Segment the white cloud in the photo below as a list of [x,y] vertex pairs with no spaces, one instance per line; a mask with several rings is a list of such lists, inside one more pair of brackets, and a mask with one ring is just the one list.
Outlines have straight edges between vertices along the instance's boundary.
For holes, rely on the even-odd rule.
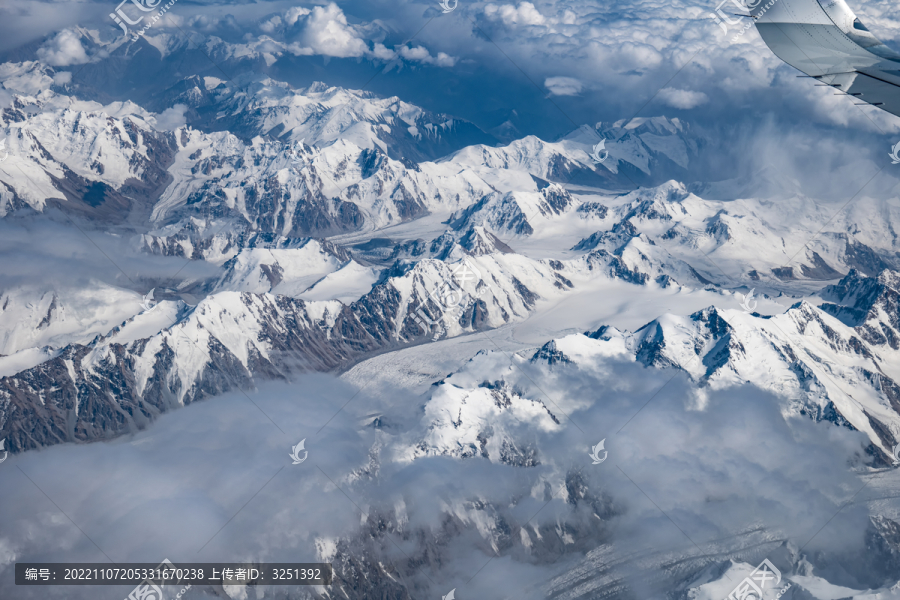
[[363,56],[368,50],[366,43],[361,39],[354,28],[348,24],[346,17],[341,9],[333,2],[324,7],[314,7],[307,20],[301,40],[302,44],[316,54],[342,58]]
[[419,46],[412,48],[403,46],[397,48],[399,55],[406,60],[413,62],[420,62],[424,64],[430,64],[442,67],[451,67],[455,65],[458,59],[440,51],[436,56],[432,56],[426,47]]
[[451,67],[455,65],[458,59],[457,57],[453,57],[443,52],[438,52],[438,53],[434,60],[434,64],[438,66],[447,67]]
[[72,73],[67,71],[63,71],[54,74],[53,79],[53,83],[56,85],[65,85],[71,82],[72,77]]
[[87,54],[81,43],[79,36],[75,34],[72,30],[64,29],[54,37],[37,50],[37,57],[44,63],[51,66],[66,66],[78,64],[83,64],[89,61]]
[[387,61],[392,60],[396,56],[395,52],[387,48],[384,44],[380,43],[375,43],[372,51],[370,51],[370,55],[378,59]]
[[282,24],[282,19],[276,15],[265,21],[260,24],[260,28],[263,32],[271,34],[279,28]]
[[295,42],[286,46],[285,49],[289,52],[295,55],[302,56],[307,56],[315,54],[315,51],[311,48],[301,45]]
[[599,57],[610,67],[621,73],[644,70],[657,67],[664,63],[666,57],[653,46],[643,42],[604,40],[600,48]]
[[203,77],[205,89],[209,90],[214,89],[219,85],[225,81],[221,79],[216,77],[208,76]]
[[201,31],[215,31],[223,22],[223,20],[219,18],[207,15],[194,15],[187,21],[191,27]]
[[285,24],[292,26],[298,21],[300,17],[305,16],[310,14],[310,10],[305,8],[299,7],[292,7],[286,11],[284,18]]
[[584,87],[581,81],[575,78],[558,76],[547,78],[544,83],[545,87],[549,90],[552,95],[563,96],[570,96],[579,94]]
[[[13,567],[7,556],[99,556],[91,540],[124,562],[167,556],[176,564],[196,556],[199,545],[207,542],[200,559],[321,562],[334,556],[318,542],[369,533],[372,526],[361,527],[358,509],[401,523],[410,536],[405,551],[418,558],[429,548],[414,540],[444,536],[441,565],[425,565],[432,578],[450,577],[488,556],[495,520],[517,526],[532,517],[536,534],[569,529],[581,544],[559,549],[570,560],[587,548],[607,543],[618,556],[628,556],[629,544],[694,555],[691,539],[703,547],[764,525],[766,540],[809,540],[863,483],[845,465],[862,453],[863,434],[809,419],[781,417],[778,400],[756,388],[741,385],[711,392],[705,411],[685,411],[682,401],[693,388],[680,376],[614,440],[607,439],[608,463],[579,470],[585,502],[573,503],[570,496],[544,499],[541,489],[561,489],[573,469],[585,465],[589,446],[635,414],[653,391],[673,377],[669,372],[611,358],[599,360],[586,370],[558,365],[556,375],[538,363],[526,380],[500,352],[476,357],[454,382],[503,379],[535,398],[538,385],[559,402],[588,397],[591,401],[572,415],[592,439],[579,438],[566,418],[558,428],[531,427],[501,413],[496,420],[514,440],[537,449],[541,466],[519,469],[481,459],[428,455],[406,463],[393,458],[426,435],[431,423],[421,415],[402,422],[406,407],[417,400],[404,387],[374,382],[318,435],[316,431],[358,390],[342,380],[323,375],[303,375],[294,383],[305,391],[299,399],[290,385],[267,383],[251,397],[288,435],[279,435],[268,418],[239,393],[231,393],[164,415],[146,429],[112,442],[66,445],[10,457],[10,468],[0,469],[0,577],[9,578]],[[526,571],[546,582],[560,567],[507,558],[492,565],[496,577],[477,579],[469,597],[504,597],[499,588]],[[816,537],[814,551],[839,539],[842,549],[862,547],[862,537],[851,542],[845,531],[868,522],[859,503],[848,507]],[[380,428],[357,426],[363,415],[381,413],[387,423],[410,422],[409,433],[387,437]],[[292,466],[287,453],[303,438],[311,460]],[[375,475],[358,476],[370,455],[384,444]],[[612,508],[598,530],[585,525],[597,521],[594,497]],[[64,591],[66,600],[92,599],[93,589],[74,586]],[[445,527],[450,518],[486,524],[459,532]],[[81,533],[46,500],[44,493],[59,503],[86,534]],[[254,492],[263,488],[237,519],[228,522]],[[386,558],[385,545],[372,548],[372,561]],[[596,389],[608,389],[613,399],[597,399]],[[467,508],[473,496],[486,507]],[[24,471],[36,481],[22,483]],[[441,597],[431,588],[422,596]],[[109,476],[94,477],[98,468]]]
[[487,4],[484,9],[485,16],[493,20],[499,20],[508,25],[539,25],[544,23],[545,19],[532,3],[528,2],[521,2],[516,6],[506,4],[502,5]]
[[400,55],[404,58],[411,61],[424,61],[431,58],[429,51],[420,45],[419,47],[410,48],[406,47],[401,47],[399,51]]
[[227,596],[232,600],[247,600],[248,597],[247,592],[247,586],[243,585],[223,585],[223,589]]
[[706,103],[710,100],[705,93],[666,87],[662,89],[658,95],[661,100],[669,106],[681,109],[691,109]]
[[186,124],[185,113],[188,107],[183,104],[175,104],[175,105],[156,116],[156,128],[165,131],[173,131],[179,127]]

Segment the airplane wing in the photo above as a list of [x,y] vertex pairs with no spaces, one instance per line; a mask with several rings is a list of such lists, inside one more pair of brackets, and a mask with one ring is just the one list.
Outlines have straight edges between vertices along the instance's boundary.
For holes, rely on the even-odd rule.
[[889,48],[869,32],[843,0],[755,0],[755,5],[751,2],[750,11],[758,31],[769,48],[783,61],[823,83],[888,112],[900,116],[900,55]]

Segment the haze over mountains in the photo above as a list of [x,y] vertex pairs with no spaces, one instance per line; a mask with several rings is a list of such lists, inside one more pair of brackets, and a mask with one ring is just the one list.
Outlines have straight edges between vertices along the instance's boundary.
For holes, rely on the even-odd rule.
[[[900,206],[887,183],[841,207],[773,168],[714,179],[717,141],[706,128],[679,117],[660,115],[581,125],[553,141],[504,129],[488,131],[454,115],[431,112],[401,99],[317,82],[296,87],[251,64],[274,65],[290,51],[215,39],[199,49],[166,34],[113,43],[87,28],[76,33],[94,59],[71,76],[26,54],[0,65],[0,81],[9,100],[0,113],[7,157],[0,162],[0,249],[12,259],[0,282],[0,435],[10,456],[2,471],[68,473],[41,481],[50,496],[70,497],[69,512],[119,561],[164,551],[180,561],[238,510],[301,438],[310,441],[310,470],[259,498],[267,509],[235,523],[214,551],[243,561],[289,556],[332,562],[338,577],[332,589],[288,589],[276,598],[356,598],[483,597],[719,599],[766,556],[792,584],[786,600],[900,597],[900,482],[895,461],[900,431]],[[11,586],[12,563],[53,554],[71,561],[88,547],[46,515],[34,517],[6,479],[0,487],[0,586]],[[186,531],[139,542],[171,510]],[[197,597],[248,598],[256,589],[194,589]],[[587,451],[604,439],[610,462],[592,465]],[[136,498],[136,472],[154,483],[148,499]],[[240,73],[232,79],[213,75],[210,58]],[[91,465],[107,468],[108,485],[91,478]],[[603,139],[609,157],[597,163],[590,152]],[[76,597],[77,591],[49,587],[48,597]],[[40,534],[30,535],[30,519],[48,522]],[[220,463],[223,455],[242,467],[230,474]],[[260,412],[242,413],[242,398],[251,399]],[[864,175],[855,172],[840,182],[849,189]],[[129,514],[147,509],[147,521],[129,522]],[[169,487],[160,460],[180,483]]]

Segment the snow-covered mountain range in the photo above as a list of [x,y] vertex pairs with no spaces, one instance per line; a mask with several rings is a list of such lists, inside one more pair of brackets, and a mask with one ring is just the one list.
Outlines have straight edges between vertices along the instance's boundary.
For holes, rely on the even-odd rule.
[[[897,289],[883,283],[896,280],[897,272],[884,271],[875,281],[855,271],[827,290],[834,299],[852,305],[823,304],[820,308],[801,301],[779,315],[765,316],[740,310],[711,307],[687,316],[665,315],[630,333],[609,326],[547,342],[530,356],[521,356],[516,359],[548,370],[567,370],[591,372],[598,368],[597,363],[615,356],[650,368],[683,370],[697,385],[699,394],[751,383],[784,399],[782,414],[789,419],[800,415],[865,432],[885,466],[893,460],[893,448],[900,443],[900,375],[896,344],[898,319]],[[543,420],[542,428],[558,426],[562,417],[551,407],[516,391],[521,374],[510,368],[511,382],[491,370],[492,359],[486,355],[467,364],[465,371],[442,380],[426,406],[428,438],[416,447],[415,454],[446,454],[462,457],[479,455],[477,439],[481,442],[481,456],[501,462],[512,460],[497,449],[519,445],[498,424],[503,421]],[[854,321],[843,321],[829,314],[853,311]],[[869,292],[839,295],[849,287]]]
[[[309,368],[333,369],[362,352],[463,333],[524,319],[540,300],[548,300],[601,278],[660,288],[759,287],[770,294],[817,291],[816,282],[868,276],[884,287],[863,306],[848,306],[847,279],[823,292],[821,309],[805,301],[772,318],[753,317],[745,330],[713,308],[684,323],[715,322],[714,332],[697,330],[691,344],[729,352],[699,370],[684,358],[666,357],[663,347],[679,344],[660,322],[633,334],[605,332],[647,352],[650,330],[659,355],[649,366],[677,365],[711,386],[735,377],[748,382],[758,361],[788,363],[776,389],[794,398],[790,409],[853,424],[886,453],[892,439],[883,432],[897,406],[880,413],[875,406],[893,394],[893,339],[871,313],[896,286],[888,269],[897,267],[896,209],[863,200],[817,235],[828,209],[805,197],[786,204],[753,197],[735,201],[702,198],[676,180],[632,191],[584,187],[584,181],[617,186],[637,172],[645,177],[689,168],[704,143],[685,123],[660,117],[581,128],[555,143],[528,136],[504,146],[470,145],[435,161],[420,160],[439,151],[434,143],[457,126],[452,118],[440,125],[424,111],[400,101],[316,84],[301,91],[259,75],[237,83],[192,79],[184,94],[206,131],[186,125],[161,131],[158,116],[128,102],[104,106],[40,86],[52,73],[36,62],[4,66],[5,86],[22,91],[2,114],[10,155],[0,165],[5,215],[39,214],[53,205],[70,214],[128,227],[138,252],[210,263],[222,271],[215,279],[190,283],[192,293],[207,297],[194,307],[166,301],[154,310],[173,319],[148,319],[146,310],[107,330],[73,330],[66,303],[44,290],[21,303],[46,306],[33,330],[70,331],[61,337],[34,336],[9,346],[10,365],[32,369],[4,382],[9,399],[45,405],[37,388],[50,386],[96,397],[113,371],[127,370],[128,393],[113,402],[141,404],[148,381],[162,386],[151,403],[162,411],[167,396],[179,405],[259,376],[282,375],[287,366],[277,353],[322,354],[299,361]],[[449,316],[433,299],[456,281],[449,266],[470,263],[481,272],[479,294],[472,293],[460,315]],[[846,372],[815,373],[819,360],[801,360],[811,341],[806,332],[813,322],[823,338],[843,349],[832,363],[846,366],[851,356],[864,362]],[[827,389],[834,377],[854,389],[871,389],[875,404],[855,408]],[[8,440],[13,451],[68,439],[91,439],[87,425],[67,433]],[[373,235],[389,226],[413,233],[422,221],[430,239],[392,235],[384,246]],[[206,382],[209,367],[227,362],[227,378],[232,384]],[[603,139],[610,158],[599,164],[590,159],[591,146]],[[60,400],[90,422],[83,400]],[[127,419],[116,417],[98,429],[108,433],[126,426]],[[555,259],[527,250],[534,245],[557,247]],[[289,316],[298,325],[287,334],[275,325]],[[363,338],[348,347],[343,337],[351,329]],[[868,228],[858,228],[859,216],[874,213]],[[795,244],[799,228],[806,230],[805,245]],[[236,339],[230,329],[237,322],[246,324]],[[346,236],[371,242],[341,245]],[[185,333],[199,327],[204,335],[195,339]],[[21,383],[49,377],[46,386]],[[201,116],[217,114],[215,128]],[[212,313],[227,321],[203,322]],[[761,349],[747,349],[754,337]]]
[[[697,557],[678,546],[622,550],[634,514],[560,449],[563,438],[591,424],[609,444],[636,414],[623,398],[638,392],[616,382],[616,370],[629,374],[633,384],[686,385],[680,416],[707,413],[720,398],[771,397],[777,426],[837,445],[858,442],[851,466],[867,477],[890,473],[900,444],[900,218],[896,201],[863,195],[844,210],[772,180],[695,181],[707,144],[703,133],[684,120],[660,116],[581,126],[555,142],[529,136],[502,143],[469,122],[375,94],[316,83],[297,89],[266,74],[182,77],[124,100],[117,83],[104,91],[88,85],[139,51],[183,57],[188,47],[164,36],[110,44],[88,30],[82,37],[110,55],[88,66],[78,85],[67,87],[52,68],[33,61],[0,64],[0,82],[14,100],[0,112],[4,157],[0,162],[0,225],[7,231],[63,227],[116,268],[111,273],[82,273],[80,250],[68,239],[58,241],[65,266],[45,281],[10,273],[0,278],[0,439],[13,457],[51,446],[123,438],[153,427],[158,416],[195,403],[316,372],[353,377],[379,367],[392,378],[402,357],[414,353],[434,362],[424,388],[396,383],[418,406],[381,408],[362,419],[370,455],[337,479],[348,486],[380,485],[381,477],[445,460],[454,483],[469,465],[515,473],[515,493],[473,489],[443,496],[435,526],[410,525],[403,498],[374,502],[355,534],[315,540],[318,558],[362,575],[317,597],[413,597],[417,586],[397,578],[426,563],[439,572],[448,552],[470,536],[490,554],[561,571],[540,581],[531,592],[554,598],[632,597],[625,584],[651,572],[671,600],[715,600],[765,554],[779,561],[792,585],[788,599],[895,598],[900,512],[887,502],[869,513],[864,535],[874,557],[840,585],[821,576],[826,559],[793,546],[786,526],[766,529],[749,517],[734,525],[704,524],[712,539]],[[215,38],[204,47],[219,60],[262,60],[285,50],[248,49]],[[549,521],[530,523],[516,508],[559,497],[565,506]],[[407,567],[387,566],[388,534],[407,541]],[[519,327],[542,335],[539,343],[518,341]],[[590,156],[601,140],[608,155],[602,162]],[[36,251],[35,273],[52,260]]]

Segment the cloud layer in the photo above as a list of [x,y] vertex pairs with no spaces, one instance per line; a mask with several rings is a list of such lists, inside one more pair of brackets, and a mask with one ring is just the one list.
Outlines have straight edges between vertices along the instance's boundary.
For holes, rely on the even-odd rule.
[[[394,386],[373,385],[360,391],[327,375],[304,376],[291,385],[267,384],[249,396],[232,393],[163,416],[146,431],[108,443],[56,447],[11,458],[0,470],[0,586],[8,589],[13,561],[142,561],[339,560],[333,547],[338,539],[353,539],[372,513],[394,523],[376,558],[398,566],[405,583],[439,596],[456,587],[468,597],[497,597],[501,590],[521,598],[541,598],[547,581],[602,544],[612,544],[616,555],[637,555],[647,571],[621,572],[637,586],[670,552],[689,558],[707,551],[736,552],[748,545],[746,532],[763,527],[770,541],[742,551],[745,558],[771,551],[785,540],[817,550],[862,548],[865,512],[854,504],[830,521],[841,504],[863,486],[846,465],[864,460],[862,434],[804,418],[784,420],[779,400],[748,385],[708,394],[702,411],[690,400],[697,391],[679,376],[641,409],[671,375],[610,358],[579,368],[525,363],[513,368],[506,354],[492,351],[475,358],[452,382],[466,387],[484,377],[503,378],[530,398],[541,398],[562,423],[539,428],[511,412],[502,412],[493,427],[511,434],[519,447],[534,447],[540,465],[526,468],[493,463],[479,457],[461,459],[435,455],[406,461],[401,451],[427,433],[429,423],[416,408],[421,399]],[[82,588],[42,588],[39,595],[17,588],[16,598],[89,598],[96,592]],[[472,580],[493,554],[490,546],[505,538],[497,520],[517,534],[496,548],[502,554]],[[440,539],[431,563],[414,560],[426,539]],[[592,466],[588,450],[604,438],[609,459]],[[539,559],[548,536],[564,540],[549,563]],[[310,459],[292,466],[290,448],[303,438]]]

